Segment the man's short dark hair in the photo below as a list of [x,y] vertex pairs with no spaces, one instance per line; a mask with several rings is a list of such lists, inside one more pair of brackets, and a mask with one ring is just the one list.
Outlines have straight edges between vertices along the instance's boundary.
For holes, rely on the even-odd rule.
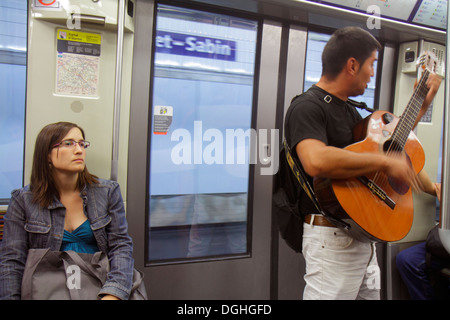
[[346,27],[335,31],[327,43],[322,54],[322,75],[327,77],[332,80],[341,72],[347,62],[348,59],[353,57],[362,65],[371,55],[374,50],[380,50],[382,47],[380,43],[368,32],[358,27]]

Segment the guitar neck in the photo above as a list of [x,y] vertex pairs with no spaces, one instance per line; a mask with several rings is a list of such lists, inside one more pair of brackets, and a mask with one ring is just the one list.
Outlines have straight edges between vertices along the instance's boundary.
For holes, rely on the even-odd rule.
[[414,124],[427,94],[428,90],[426,83],[430,74],[430,72],[426,69],[425,69],[418,84],[403,113],[396,127],[392,136],[392,139],[395,143],[396,151],[403,151],[405,145],[409,135],[414,126]]

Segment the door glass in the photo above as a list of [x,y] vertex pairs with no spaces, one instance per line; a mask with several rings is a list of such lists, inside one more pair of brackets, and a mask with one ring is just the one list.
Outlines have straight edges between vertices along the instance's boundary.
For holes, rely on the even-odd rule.
[[13,189],[22,187],[23,173],[24,133],[25,115],[26,69],[27,41],[27,0],[2,0],[0,4],[0,121],[1,134],[0,135],[0,204],[7,203]]
[[178,262],[188,260],[249,254],[248,232],[249,182],[250,167],[249,152],[252,117],[255,60],[258,25],[256,21],[158,4],[156,22],[153,83],[152,122],[150,137],[148,242],[147,261],[151,263],[166,262]]
[[[314,84],[318,82],[321,76],[322,70],[322,62],[321,57],[324,48],[331,35],[327,34],[312,32],[308,32],[307,50],[305,68],[305,80],[304,91],[305,91]],[[376,81],[377,61],[374,62],[374,71],[375,73],[368,85],[363,95],[356,97],[352,97],[350,98],[361,102],[365,102],[368,107],[374,109],[375,89]],[[362,109],[356,109],[360,114],[364,118],[371,113]]]

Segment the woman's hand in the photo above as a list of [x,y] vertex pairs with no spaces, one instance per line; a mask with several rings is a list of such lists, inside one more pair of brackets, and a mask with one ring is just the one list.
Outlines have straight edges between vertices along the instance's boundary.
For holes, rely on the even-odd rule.
[[111,295],[106,295],[104,296],[103,296],[101,300],[121,300],[115,296]]

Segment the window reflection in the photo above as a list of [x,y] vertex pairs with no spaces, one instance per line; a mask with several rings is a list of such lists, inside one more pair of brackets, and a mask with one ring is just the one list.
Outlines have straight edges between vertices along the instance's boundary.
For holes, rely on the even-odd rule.
[[0,204],[6,204],[11,195],[11,190],[22,187],[23,171],[24,128],[25,118],[26,60],[27,40],[27,0],[2,0],[0,4],[0,52],[0,127],[2,131],[0,135]]
[[154,64],[152,126],[150,134],[150,149],[148,262],[176,261],[228,255],[241,255],[250,252],[247,237],[248,228],[249,154],[250,138],[248,134],[252,124],[252,109],[257,27],[257,22],[244,19],[163,5],[159,5],[157,11]]

